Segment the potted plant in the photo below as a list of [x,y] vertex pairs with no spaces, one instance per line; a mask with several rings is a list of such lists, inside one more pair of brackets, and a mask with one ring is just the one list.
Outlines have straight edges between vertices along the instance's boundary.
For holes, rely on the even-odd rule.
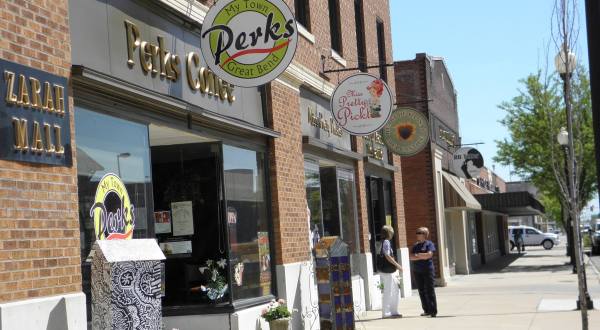
[[207,284],[205,286],[201,286],[202,291],[206,292],[208,298],[213,302],[217,302],[227,293],[228,287],[225,277],[221,274],[220,269],[224,270],[227,263],[228,262],[224,259],[217,261],[210,259],[206,261],[205,266],[199,268],[201,273],[207,276],[208,280]]
[[274,300],[262,311],[261,316],[263,318],[268,322],[271,330],[288,330],[291,313],[287,308],[285,300],[280,299],[276,301]]

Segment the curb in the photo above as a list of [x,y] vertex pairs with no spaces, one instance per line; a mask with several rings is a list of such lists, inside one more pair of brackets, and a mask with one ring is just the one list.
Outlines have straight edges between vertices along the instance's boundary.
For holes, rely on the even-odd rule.
[[600,282],[600,271],[596,265],[592,262],[590,257],[586,255],[585,256],[584,258],[587,258],[588,262],[587,260],[586,264],[590,265],[595,274],[598,279],[599,284]]

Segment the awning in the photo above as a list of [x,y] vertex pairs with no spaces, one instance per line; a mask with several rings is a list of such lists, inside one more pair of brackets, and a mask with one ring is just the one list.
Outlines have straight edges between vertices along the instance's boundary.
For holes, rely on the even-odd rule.
[[463,182],[461,182],[459,178],[446,172],[442,172],[444,180],[443,184],[444,202],[445,209],[466,210],[481,210],[482,206],[468,190]]
[[544,215],[545,211],[544,207],[533,195],[526,191],[519,192],[515,192],[499,193],[475,195],[484,210],[488,210],[506,214],[510,216]]

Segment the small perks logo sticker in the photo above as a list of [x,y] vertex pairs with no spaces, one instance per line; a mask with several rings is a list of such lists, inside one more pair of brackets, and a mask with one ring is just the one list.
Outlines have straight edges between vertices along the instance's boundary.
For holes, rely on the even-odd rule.
[[388,148],[393,152],[402,156],[411,156],[416,154],[422,150],[427,144],[429,140],[429,126],[427,118],[421,113],[413,109],[407,108],[402,108],[393,112],[389,121],[382,131],[383,135],[383,139]]
[[108,173],[100,181],[97,188],[94,204],[90,211],[90,216],[93,217],[96,236],[97,240],[126,239],[131,239],[132,237],[135,224],[134,207],[131,202],[125,186],[121,180],[116,174]]
[[291,11],[283,0],[220,0],[210,8],[204,20],[201,35],[201,51],[210,69],[220,78],[232,84],[244,87],[253,87],[263,85],[277,78],[287,67],[292,61],[296,48],[298,36],[296,22]]
[[386,123],[390,117],[392,104],[392,95],[386,83],[382,80],[372,75],[362,73],[350,77],[341,82],[336,89],[331,99],[331,108],[333,117],[340,126],[349,133],[353,135],[368,135],[381,129]]

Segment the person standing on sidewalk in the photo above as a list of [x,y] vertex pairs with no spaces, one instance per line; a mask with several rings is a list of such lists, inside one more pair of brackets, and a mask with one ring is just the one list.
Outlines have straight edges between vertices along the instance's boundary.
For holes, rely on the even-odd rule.
[[390,241],[394,235],[394,231],[392,227],[386,225],[382,227],[381,235],[383,240],[380,255],[378,258],[378,266],[381,282],[383,284],[382,305],[382,318],[395,317],[402,317],[402,315],[398,313],[399,301],[399,289],[396,277],[397,271],[402,269],[401,265],[395,260]]
[[434,245],[431,241],[427,240],[430,231],[426,227],[422,227],[416,230],[417,243],[413,246],[410,260],[414,261],[414,273],[422,306],[424,313],[420,316],[426,316],[437,317],[437,302],[434,288],[435,280],[435,274],[433,262],[433,254],[436,250]]

